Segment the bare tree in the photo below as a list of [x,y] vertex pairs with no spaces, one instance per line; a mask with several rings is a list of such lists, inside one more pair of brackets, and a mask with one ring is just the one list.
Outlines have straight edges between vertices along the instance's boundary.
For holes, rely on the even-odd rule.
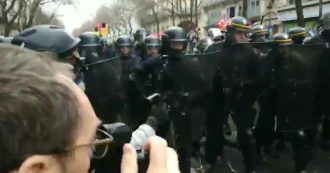
[[3,34],[5,35],[3,36],[9,36],[9,35],[12,29],[13,30],[15,21],[18,17],[20,12],[18,11],[23,8],[24,3],[23,1],[13,0],[1,0],[0,3],[1,15],[0,19],[2,24],[3,24],[4,30]]
[[323,20],[322,19],[323,13],[323,0],[319,0],[319,21]]
[[[0,3],[1,16],[0,19],[4,29],[4,36],[8,36],[12,30],[21,30],[32,26],[37,23],[35,21],[38,13],[40,14],[40,12],[44,5],[51,3],[55,3],[66,4],[74,2],[71,0],[1,0]],[[55,16],[55,12],[53,16],[52,14],[49,19],[49,23]]]
[[298,26],[305,27],[304,15],[303,12],[302,0],[295,0],[296,9],[297,17]]
[[248,11],[247,7],[248,9],[248,4],[247,0],[243,0],[243,7],[242,16],[246,18],[247,18],[247,9]]
[[194,7],[195,5],[195,23],[197,27],[198,23],[198,16],[199,10],[198,10],[200,7],[203,1],[204,0],[195,0]]

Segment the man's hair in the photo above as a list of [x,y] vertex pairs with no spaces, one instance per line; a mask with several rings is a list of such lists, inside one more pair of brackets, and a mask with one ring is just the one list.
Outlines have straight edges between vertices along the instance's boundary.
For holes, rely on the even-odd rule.
[[39,154],[55,154],[63,151],[73,143],[78,123],[78,104],[77,97],[69,86],[59,79],[59,75],[72,75],[70,70],[67,65],[55,61],[47,55],[18,47],[10,45],[0,45],[0,121],[0,172],[8,172],[17,169],[25,159],[32,155]]

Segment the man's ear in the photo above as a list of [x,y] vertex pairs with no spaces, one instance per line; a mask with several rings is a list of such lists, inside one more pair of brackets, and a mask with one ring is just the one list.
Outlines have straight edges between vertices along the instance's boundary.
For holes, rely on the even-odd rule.
[[19,168],[17,173],[40,173],[53,172],[49,170],[53,170],[56,169],[56,165],[57,163],[54,157],[50,155],[35,155],[28,157],[21,165]]

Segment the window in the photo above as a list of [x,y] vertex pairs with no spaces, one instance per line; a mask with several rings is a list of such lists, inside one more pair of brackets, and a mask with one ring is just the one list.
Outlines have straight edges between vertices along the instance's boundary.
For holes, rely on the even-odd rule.
[[259,0],[257,0],[256,3],[256,7],[259,7],[260,5],[260,4]]
[[235,17],[235,7],[230,7],[229,10],[229,16],[230,18]]
[[254,9],[255,7],[255,1],[252,1],[251,4],[251,8]]

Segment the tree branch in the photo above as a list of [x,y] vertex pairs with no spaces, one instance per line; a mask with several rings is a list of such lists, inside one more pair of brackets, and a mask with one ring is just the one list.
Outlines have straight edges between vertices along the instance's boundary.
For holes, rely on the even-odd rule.
[[[10,10],[12,10],[15,4],[15,5],[17,0],[12,0],[11,3],[8,8],[5,11],[6,14],[9,13]],[[6,5],[8,5],[5,3]],[[6,2],[6,1],[5,1]],[[6,7],[6,6],[5,7]]]
[[198,9],[201,5],[202,3],[202,0],[200,0],[197,6]]
[[12,25],[17,18],[20,13],[21,12],[19,11],[23,9],[24,1],[20,1],[19,6],[17,11],[10,21],[9,20],[9,25]]

